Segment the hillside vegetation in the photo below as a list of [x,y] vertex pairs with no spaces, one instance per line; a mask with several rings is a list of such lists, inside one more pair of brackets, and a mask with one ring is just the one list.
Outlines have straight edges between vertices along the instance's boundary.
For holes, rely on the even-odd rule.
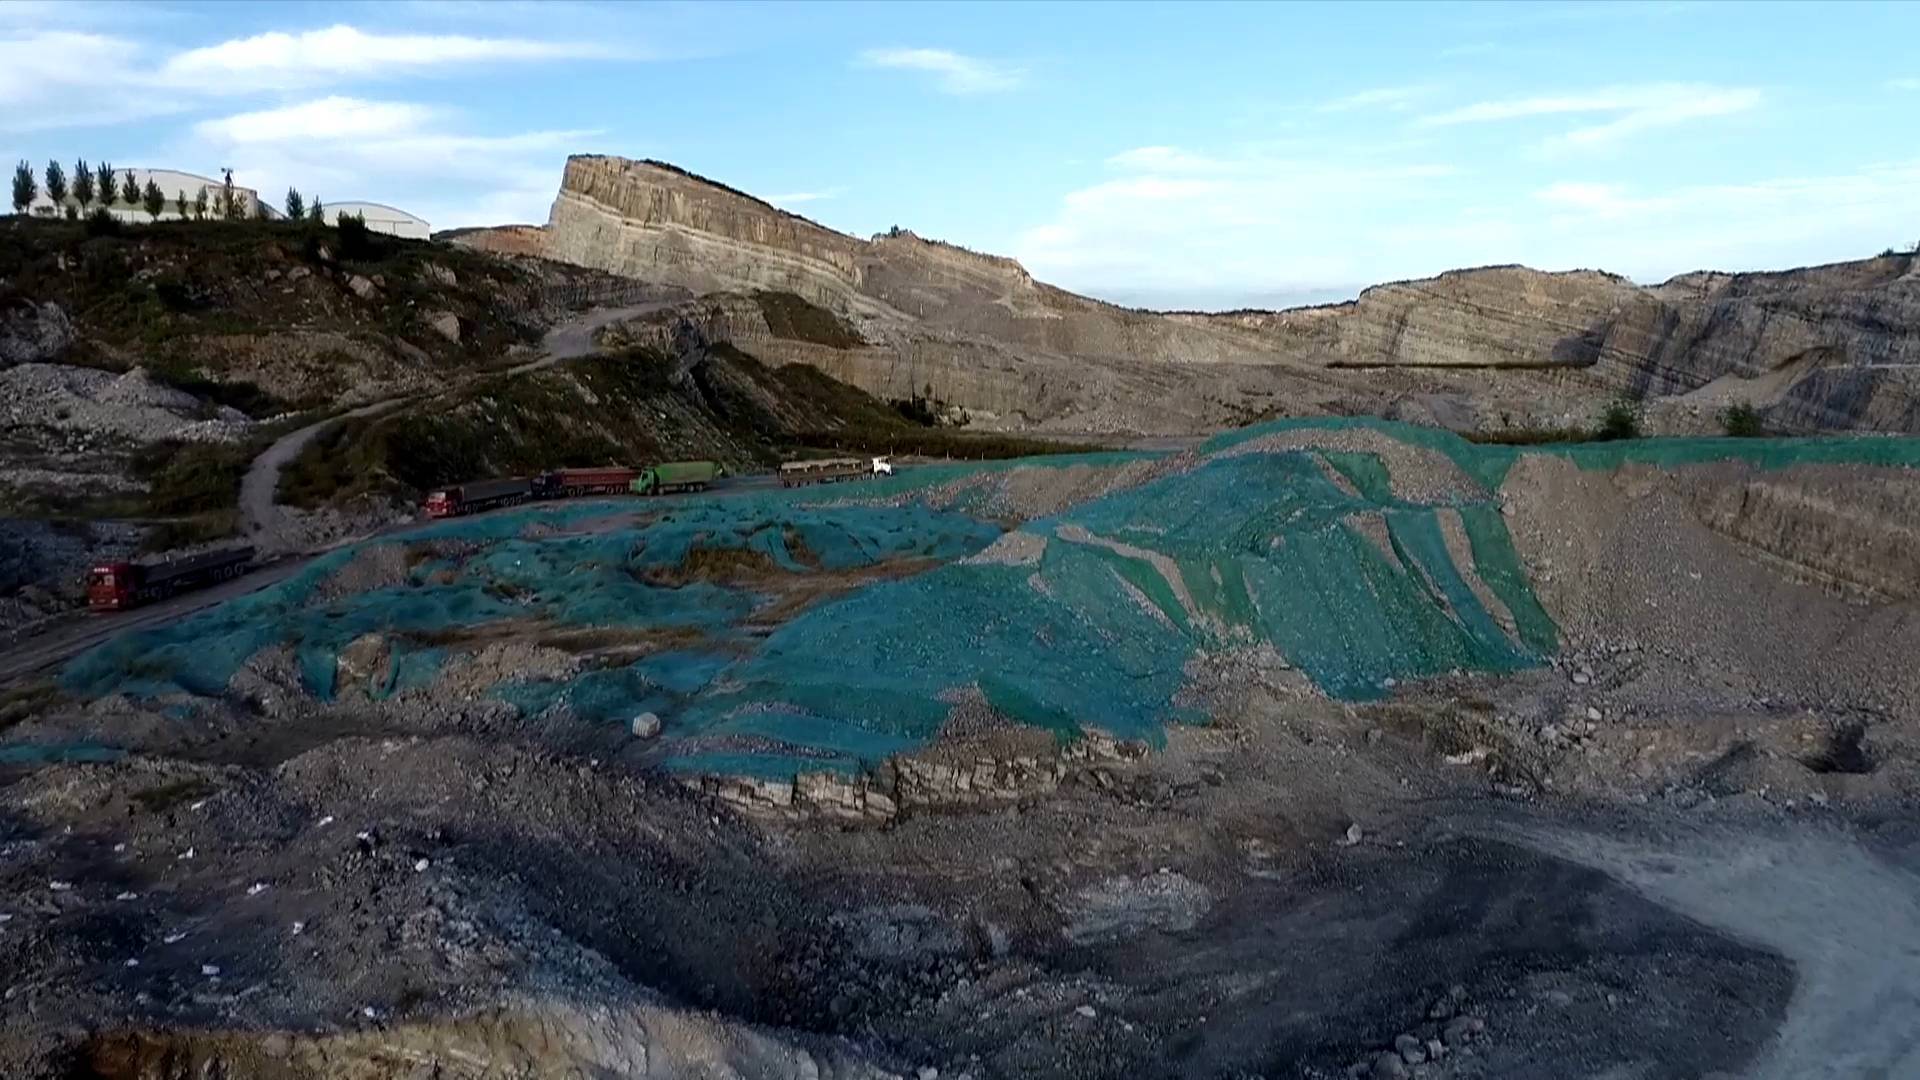
[[73,323],[76,339],[57,361],[123,371],[139,365],[166,383],[257,417],[291,410],[331,407],[344,399],[375,396],[385,387],[421,385],[451,371],[497,364],[511,346],[537,341],[542,282],[522,266],[457,248],[376,235],[345,244],[334,227],[308,222],[161,222],[91,235],[84,223],[17,219],[0,224],[0,303],[56,303]]
[[1036,440],[978,437],[912,423],[892,407],[805,364],[771,367],[731,345],[718,343],[692,364],[679,364],[657,349],[631,348],[528,372],[488,377],[457,393],[408,406],[396,413],[344,422],[316,439],[282,475],[281,501],[308,509],[365,495],[413,499],[435,487],[491,476],[522,475],[557,467],[644,463],[683,459],[716,459],[740,471],[767,466],[813,449],[985,458],[1080,449]]

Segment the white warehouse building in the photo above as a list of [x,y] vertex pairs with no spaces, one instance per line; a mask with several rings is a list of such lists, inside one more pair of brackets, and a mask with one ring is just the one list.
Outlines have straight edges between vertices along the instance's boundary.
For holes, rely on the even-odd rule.
[[[150,179],[159,187],[166,201],[158,220],[179,220],[178,203],[184,198],[188,217],[194,216],[196,199],[205,192],[208,217],[219,217],[224,184],[222,180],[170,169],[115,168],[116,186],[121,185],[129,172],[142,192]],[[340,213],[363,216],[370,230],[410,239],[430,239],[431,225],[414,214],[383,204],[363,201],[323,202],[322,213],[331,225]],[[241,213],[250,218],[263,211],[269,219],[284,219],[284,213],[273,202],[263,202],[255,189],[235,184],[232,191]],[[128,223],[142,223],[152,220],[138,200],[129,203],[117,197],[107,208],[112,215]],[[63,212],[44,191],[44,172],[35,175],[41,189],[27,211],[38,217],[59,217]],[[71,192],[73,178],[69,175],[67,205],[77,207],[77,201]],[[101,204],[97,195],[87,212]]]
[[362,217],[370,230],[404,238],[425,240],[431,237],[432,229],[428,222],[408,212],[383,204],[361,201],[323,202],[323,215],[331,222],[342,214]]

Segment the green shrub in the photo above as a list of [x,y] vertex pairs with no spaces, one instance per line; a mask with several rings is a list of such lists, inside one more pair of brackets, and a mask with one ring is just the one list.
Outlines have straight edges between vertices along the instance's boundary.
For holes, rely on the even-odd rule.
[[1642,419],[1639,404],[1629,399],[1621,398],[1610,403],[1603,412],[1593,437],[1598,441],[1610,441],[1639,438],[1642,433]]
[[357,261],[370,261],[378,258],[380,254],[379,248],[363,217],[358,215],[350,216],[343,213],[337,217],[336,222],[340,250],[338,254],[341,259]]
[[87,236],[92,237],[119,236],[122,232],[121,221],[104,207],[98,207],[87,217],[85,227]]
[[243,444],[187,443],[170,442],[150,445],[134,457],[133,471],[150,483],[146,511],[154,515],[186,515],[226,510],[237,506],[239,487],[250,458],[250,448]]
[[1748,402],[1737,402],[1721,412],[1719,418],[1726,435],[1733,437],[1759,437],[1766,434],[1763,419],[1759,411]]

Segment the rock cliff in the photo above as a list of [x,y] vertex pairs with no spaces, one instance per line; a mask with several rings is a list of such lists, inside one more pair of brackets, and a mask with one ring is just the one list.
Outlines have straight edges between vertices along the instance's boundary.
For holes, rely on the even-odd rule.
[[860,242],[748,196],[661,163],[599,156],[570,157],[548,222],[548,256],[604,270],[687,287],[699,292],[745,288],[765,288],[791,292],[828,307],[843,308],[858,290]]
[[1157,313],[1121,308],[1039,283],[1017,262],[894,230],[867,241],[851,237],[666,164],[584,155],[570,159],[543,235],[471,233],[457,240],[478,247],[543,245],[547,257],[707,293],[775,290],[794,293],[851,321],[869,344],[855,349],[764,345],[884,396],[905,396],[928,387],[993,426],[1157,433],[1206,429],[1265,415],[1377,413],[1464,429],[1585,423],[1616,395],[1650,399],[1656,427],[1707,430],[1716,411],[1735,400],[1751,403],[1778,429],[1920,431],[1915,375],[1920,369],[1920,276],[1910,255],[1773,273],[1685,275],[1649,288],[1597,270],[1549,273],[1518,266],[1484,267],[1370,288],[1350,303],[1277,312]]

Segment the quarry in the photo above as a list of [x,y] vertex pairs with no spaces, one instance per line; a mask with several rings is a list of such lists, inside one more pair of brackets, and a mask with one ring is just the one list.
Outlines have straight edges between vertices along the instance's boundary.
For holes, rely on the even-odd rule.
[[[1274,312],[1162,313],[1119,308],[1036,281],[1016,262],[897,230],[860,240],[659,161],[570,158],[546,224],[361,242],[303,223],[162,222],[103,237],[63,221],[0,221],[0,497],[0,1076],[31,1078],[825,1077],[1786,1078],[1920,1075],[1920,413],[1920,259],[1904,254],[1767,274],[1700,273],[1642,286],[1608,274],[1489,267],[1373,287],[1348,304]],[[101,567],[183,568],[224,571],[114,610],[85,610]]]

